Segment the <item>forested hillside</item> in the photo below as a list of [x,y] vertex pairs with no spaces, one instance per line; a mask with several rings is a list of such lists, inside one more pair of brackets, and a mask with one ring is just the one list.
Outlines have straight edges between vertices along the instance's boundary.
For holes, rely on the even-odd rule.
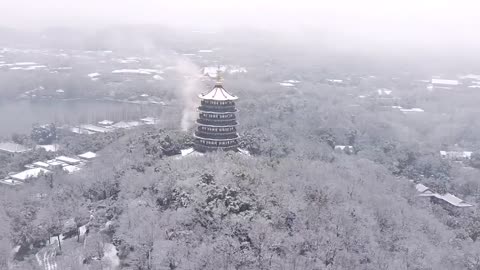
[[[474,203],[479,204],[478,170],[442,160],[437,152],[443,144],[456,141],[477,151],[478,143],[462,130],[478,130],[478,122],[467,121],[468,116],[457,113],[456,133],[437,132],[450,123],[434,113],[413,116],[379,108],[374,102],[357,105],[351,94],[357,94],[362,89],[344,88],[309,82],[315,80],[305,75],[296,79],[306,82],[295,88],[282,88],[262,80],[227,80],[225,85],[241,98],[238,102],[242,147],[250,151],[252,156],[232,152],[183,157],[172,155],[191,145],[190,133],[150,127],[118,134],[119,139],[91,138],[82,145],[95,145],[95,139],[103,142],[99,157],[78,174],[68,175],[60,173],[38,179],[19,190],[2,188],[0,220],[1,262],[4,268],[35,269],[39,268],[34,255],[44,240],[64,232],[64,223],[73,218],[76,229],[87,224],[89,229],[82,249],[65,246],[56,256],[57,269],[109,269],[102,259],[106,243],[115,244],[122,269],[480,269],[479,223],[480,213],[477,206],[469,209],[448,209],[417,196],[414,186],[409,180],[431,183],[432,187],[453,191]],[[355,146],[355,152],[350,155],[333,151],[336,144]],[[437,97],[417,97],[410,101],[421,103]],[[11,256],[11,247],[20,247],[15,260]]]

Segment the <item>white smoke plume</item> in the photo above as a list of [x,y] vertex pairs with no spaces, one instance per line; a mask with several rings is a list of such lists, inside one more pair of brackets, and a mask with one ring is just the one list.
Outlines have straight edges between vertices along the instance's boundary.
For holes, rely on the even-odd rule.
[[199,80],[200,76],[199,77],[200,68],[196,65],[190,61],[186,59],[181,60],[177,61],[176,68],[177,72],[184,78],[180,91],[177,92],[179,99],[183,102],[183,107],[181,123],[181,129],[184,131],[188,131],[192,127],[195,120],[197,116],[196,112],[196,108],[198,105],[198,101],[197,96],[202,90],[202,86]]

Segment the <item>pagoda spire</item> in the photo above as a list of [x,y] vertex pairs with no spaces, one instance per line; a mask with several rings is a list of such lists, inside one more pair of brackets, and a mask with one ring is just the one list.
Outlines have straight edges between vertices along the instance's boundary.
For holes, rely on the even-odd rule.
[[220,65],[218,65],[216,75],[216,85],[222,85],[223,82],[222,71],[220,67]]

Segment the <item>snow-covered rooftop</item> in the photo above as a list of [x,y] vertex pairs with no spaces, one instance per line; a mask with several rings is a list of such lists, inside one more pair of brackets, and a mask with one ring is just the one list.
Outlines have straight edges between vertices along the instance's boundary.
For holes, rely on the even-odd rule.
[[216,84],[214,88],[209,92],[206,94],[199,94],[199,97],[202,99],[215,100],[219,101],[234,100],[238,99],[238,97],[230,94],[224,89],[222,85],[218,84]]
[[163,77],[157,74],[153,76],[153,79],[158,80],[165,80]]
[[334,149],[337,150],[342,150],[342,151],[346,149],[349,150],[353,150],[353,146],[349,145],[335,145]]
[[463,158],[470,159],[473,153],[474,152],[468,151],[440,151],[440,155],[445,158],[457,158],[461,157]]
[[80,128],[83,129],[93,132],[103,133],[110,132],[111,130],[106,128],[94,125],[88,124],[83,124],[85,125],[81,125]]
[[444,79],[440,79],[432,78],[431,83],[435,85],[444,85],[453,86],[457,86],[461,83],[457,80]]
[[454,195],[449,193],[443,194],[444,195],[435,193],[434,192],[433,196],[446,202],[454,206],[459,207],[472,207],[473,205],[467,203],[462,200]]
[[66,172],[70,174],[72,174],[73,173],[81,170],[81,168],[73,165],[69,165],[62,168],[65,172]]
[[82,128],[77,127],[73,127],[69,130],[72,132],[78,134],[85,134],[90,135],[96,133]]
[[46,163],[53,167],[66,165],[66,163],[61,161],[55,160],[48,160]]
[[114,121],[108,120],[101,120],[103,121],[99,121],[98,124],[106,126],[114,124]]
[[91,73],[87,75],[87,76],[91,78],[95,78],[101,75],[100,73]]
[[81,160],[65,156],[61,156],[54,158],[58,161],[73,165],[81,163]]
[[47,68],[47,66],[43,65],[35,65],[33,66],[21,66],[11,67],[10,70],[23,70],[28,71],[32,70],[41,69]]
[[148,75],[161,74],[164,72],[159,70],[153,69],[118,69],[120,70],[115,70],[111,72],[114,74],[133,74]]
[[88,152],[84,153],[77,156],[83,159],[90,160],[96,157],[97,155],[96,153],[92,152]]
[[472,74],[468,74],[466,75],[462,75],[458,77],[461,79],[465,79],[480,80],[480,75]]
[[435,193],[431,191],[428,187],[422,184],[416,184],[415,187],[418,192],[420,192],[419,196],[424,197],[434,197],[450,204],[457,207],[470,207],[474,205],[472,205],[465,202],[461,199],[450,193],[442,194]]
[[377,89],[378,96],[379,95],[392,95],[390,94],[394,91],[388,89],[382,88],[381,89]]
[[12,153],[20,153],[29,151],[30,149],[22,145],[11,142],[1,142],[0,145],[0,151],[2,151]]
[[55,152],[59,149],[59,145],[57,144],[51,144],[49,145],[38,145],[37,144],[36,149],[43,149],[47,151],[48,152]]
[[49,168],[50,166],[51,165],[45,162],[39,161],[38,162],[34,162],[33,165],[37,167],[44,168]]
[[50,171],[43,168],[32,168],[34,169],[29,169],[16,174],[9,176],[13,179],[17,180],[24,181],[30,178],[36,178],[42,173],[46,174],[49,173],[50,173]]
[[155,124],[157,121],[157,119],[153,117],[146,117],[139,120],[146,124],[151,125]]
[[341,79],[325,79],[329,82],[334,83],[343,83],[343,80]]
[[137,121],[131,121],[129,122],[121,121],[111,126],[114,128],[122,128],[126,129],[135,127],[143,124]]
[[416,184],[415,187],[418,192],[422,193],[430,189],[424,185],[419,183],[420,184]]
[[22,185],[25,183],[21,181],[8,178],[6,178],[1,180],[0,179],[0,183],[12,186],[21,185]]
[[415,108],[407,109],[401,108],[400,111],[405,113],[414,112],[424,112],[424,110],[420,108]]

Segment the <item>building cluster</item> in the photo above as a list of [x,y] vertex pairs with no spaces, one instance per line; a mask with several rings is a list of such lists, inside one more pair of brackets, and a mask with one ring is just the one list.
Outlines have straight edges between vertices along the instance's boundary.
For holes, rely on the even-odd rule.
[[452,161],[467,161],[471,159],[473,152],[469,151],[440,151],[440,156],[444,159],[445,159]]
[[41,176],[50,174],[54,171],[58,171],[60,170],[70,174],[80,171],[86,164],[88,162],[96,158],[97,154],[92,152],[86,152],[75,157],[63,156],[59,156],[55,158],[50,160],[40,161],[33,162],[32,164],[25,165],[25,170],[20,172],[13,172],[9,174],[5,179],[0,180],[0,183],[11,186],[16,186],[25,184],[29,180],[37,178]]
[[354,154],[355,152],[354,147],[351,145],[335,145],[334,148],[335,152],[339,153]]
[[452,90],[467,89],[471,89],[480,88],[480,75],[470,74],[465,75],[461,75],[454,79],[446,79],[439,77],[433,77],[429,82],[427,86],[427,90]]
[[472,207],[474,205],[467,203],[461,199],[450,193],[440,194],[432,191],[431,189],[424,185],[419,183],[414,186],[419,194],[417,196],[430,198],[432,202],[455,207],[460,208]]
[[129,129],[144,125],[152,125],[156,124],[158,120],[152,117],[146,117],[136,121],[122,121],[116,122],[109,120],[103,120],[98,122],[97,125],[91,124],[84,124],[70,128],[71,132],[79,134],[85,134],[89,135],[97,133],[105,133],[114,131],[118,129]]

